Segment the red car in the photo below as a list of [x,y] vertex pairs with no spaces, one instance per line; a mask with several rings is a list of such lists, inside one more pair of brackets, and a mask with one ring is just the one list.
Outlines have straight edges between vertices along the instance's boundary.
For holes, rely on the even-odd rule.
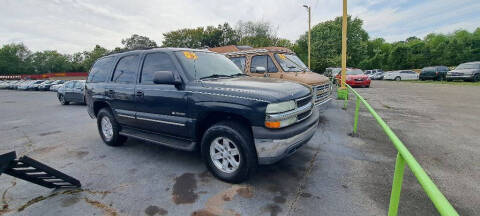
[[[351,86],[354,87],[365,87],[369,88],[370,87],[371,79],[367,76],[369,75],[365,75],[362,70],[358,69],[347,68],[346,75],[346,83]],[[339,72],[336,76],[337,83],[340,83],[341,77],[341,72]]]

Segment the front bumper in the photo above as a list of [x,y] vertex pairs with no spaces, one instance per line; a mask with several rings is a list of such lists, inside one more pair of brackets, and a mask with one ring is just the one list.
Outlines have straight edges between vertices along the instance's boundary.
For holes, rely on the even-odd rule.
[[307,119],[297,124],[281,129],[270,129],[263,127],[258,127],[256,126],[252,127],[255,146],[257,151],[258,160],[259,164],[272,164],[294,153],[299,148],[309,141],[313,136],[317,128],[319,116],[318,106],[312,110],[311,116]]
[[369,86],[371,82],[371,80],[364,80],[360,81],[352,80],[347,80],[346,83],[351,86]]

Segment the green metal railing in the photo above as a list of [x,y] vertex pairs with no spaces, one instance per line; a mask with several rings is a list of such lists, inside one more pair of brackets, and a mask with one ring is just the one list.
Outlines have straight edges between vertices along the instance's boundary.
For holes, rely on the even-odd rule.
[[[360,102],[362,102],[367,109],[382,128],[394,145],[398,152],[397,155],[394,175],[390,200],[388,215],[391,216],[396,216],[398,212],[398,206],[399,204],[405,164],[407,164],[438,211],[443,216],[447,215],[450,216],[459,215],[456,211],[426,173],[424,170],[405,146],[402,142],[371,106],[367,103],[365,99],[350,86],[346,84],[347,88],[356,95],[356,103],[354,119],[353,134],[357,134],[359,112]],[[345,98],[344,108],[346,108],[348,97]]]

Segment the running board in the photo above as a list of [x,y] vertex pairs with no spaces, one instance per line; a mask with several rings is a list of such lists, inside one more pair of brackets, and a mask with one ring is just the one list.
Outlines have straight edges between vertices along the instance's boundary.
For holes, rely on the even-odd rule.
[[0,175],[4,173],[14,177],[22,179],[33,183],[42,186],[49,188],[77,188],[81,187],[80,181],[46,165],[26,156],[23,156],[16,160],[16,155],[15,150],[6,154],[0,155]]
[[119,132],[119,134],[125,136],[146,141],[165,146],[172,148],[188,151],[193,151],[195,148],[196,143],[193,141],[179,138],[171,136],[163,135],[155,133],[146,132],[141,130],[125,127],[123,127]]

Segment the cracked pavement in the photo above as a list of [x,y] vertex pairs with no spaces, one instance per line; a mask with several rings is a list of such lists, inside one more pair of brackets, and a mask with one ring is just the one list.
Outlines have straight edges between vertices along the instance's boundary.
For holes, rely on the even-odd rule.
[[[360,138],[346,135],[352,131],[353,111],[353,99],[346,111],[341,109],[342,101],[334,101],[322,115],[317,131],[311,141],[292,156],[273,165],[260,166],[256,174],[247,182],[237,185],[221,182],[208,173],[197,152],[184,152],[129,138],[125,146],[115,148],[104,145],[98,134],[95,120],[90,119],[83,105],[60,106],[53,92],[0,91],[0,153],[16,150],[18,155],[25,154],[80,180],[83,186],[82,190],[52,190],[5,175],[0,175],[0,191],[3,195],[0,215],[222,215],[386,215],[387,211],[396,152],[393,146],[365,110],[361,109],[359,128]],[[425,107],[436,105],[435,100],[419,100],[417,96],[408,94],[412,86],[389,82],[374,82],[371,89],[358,89],[366,97],[399,135],[452,203],[462,215],[478,215],[480,198],[473,191],[478,191],[479,168],[469,165],[455,172],[451,168],[478,161],[478,148],[445,151],[440,148],[451,143],[444,137],[435,140],[437,149],[414,145],[422,136],[417,135],[425,128],[438,123],[435,116],[424,112]],[[436,211],[410,171],[406,168],[399,215],[437,215]],[[386,93],[392,84],[401,89],[402,95],[391,100]],[[457,191],[463,185],[472,192],[461,191],[465,196],[459,195]],[[464,159],[455,156],[455,161],[448,157],[458,154],[464,155]],[[440,158],[429,163],[430,156]],[[473,139],[464,138],[467,146]],[[416,99],[414,103],[404,103],[412,98]],[[454,186],[457,179],[463,184]],[[418,118],[426,118],[430,121],[422,121]],[[460,107],[461,101],[456,102]]]

